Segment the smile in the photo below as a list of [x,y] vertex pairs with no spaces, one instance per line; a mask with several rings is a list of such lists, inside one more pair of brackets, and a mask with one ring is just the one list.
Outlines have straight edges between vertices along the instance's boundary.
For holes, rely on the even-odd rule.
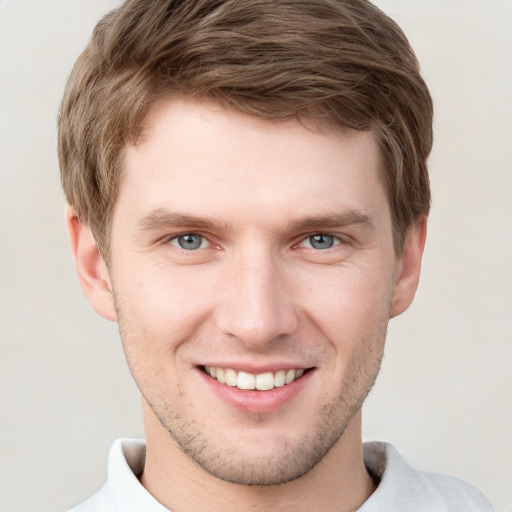
[[266,372],[257,374],[253,374],[242,371],[237,371],[231,368],[224,368],[209,366],[204,366],[204,371],[210,376],[215,379],[220,383],[243,390],[250,390],[267,391],[275,388],[282,387],[293,382],[303,376],[305,370],[301,368],[297,369],[279,370],[275,372]]

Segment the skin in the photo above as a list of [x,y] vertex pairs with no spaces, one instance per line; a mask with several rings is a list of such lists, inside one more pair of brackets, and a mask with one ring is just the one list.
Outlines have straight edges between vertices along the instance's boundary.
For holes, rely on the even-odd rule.
[[[128,363],[142,395],[148,455],[141,481],[156,498],[173,511],[216,510],[355,510],[376,487],[363,465],[361,434],[361,405],[374,382],[380,366],[388,320],[408,308],[417,287],[425,235],[425,219],[421,219],[409,230],[401,260],[394,255],[391,218],[381,174],[378,146],[372,132],[309,130],[296,121],[274,123],[253,118],[210,104],[174,99],[156,103],[148,116],[140,145],[126,147],[122,183],[112,219],[110,264],[106,266],[87,227],[80,223],[72,207],[68,211],[69,236],[82,286],[94,309],[104,317],[118,322]],[[285,367],[309,369],[292,397],[272,408],[247,409],[244,392],[237,407],[225,400],[202,370],[203,364],[257,372]],[[179,236],[193,233],[200,246],[193,250],[182,249]],[[312,245],[314,235],[327,234],[333,246],[320,249]]]

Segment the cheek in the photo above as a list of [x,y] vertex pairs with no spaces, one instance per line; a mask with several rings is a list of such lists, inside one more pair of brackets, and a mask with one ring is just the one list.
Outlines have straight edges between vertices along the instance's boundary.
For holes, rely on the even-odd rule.
[[319,275],[314,275],[303,289],[304,309],[314,322],[325,330],[330,339],[336,339],[343,333],[344,338],[359,340],[364,332],[373,330],[376,324],[381,324],[389,319],[393,280],[388,268],[380,266],[354,267],[341,267]]
[[203,283],[209,282],[205,276],[198,275],[197,271],[193,272],[189,269],[169,270],[158,266],[151,269],[136,269],[129,273],[116,275],[113,281],[113,287],[121,326],[132,342],[146,344],[151,343],[152,352],[163,352],[174,349],[193,335],[198,326],[207,317],[212,306],[212,287],[206,288]]

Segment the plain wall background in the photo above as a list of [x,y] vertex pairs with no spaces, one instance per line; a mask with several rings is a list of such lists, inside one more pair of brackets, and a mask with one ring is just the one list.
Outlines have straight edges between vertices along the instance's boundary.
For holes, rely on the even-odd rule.
[[[377,4],[402,26],[416,51],[436,104],[435,148],[430,161],[433,202],[422,280],[414,306],[403,316],[391,322],[383,371],[366,405],[364,438],[390,441],[395,444],[413,466],[457,475],[479,487],[501,511],[512,511],[512,0],[377,0]],[[119,2],[109,0],[0,0],[0,221],[1,225],[0,304],[0,510],[8,512],[61,511],[91,495],[105,479],[108,448],[116,437],[142,437],[138,393],[126,369],[115,326],[96,316],[80,293],[69,253],[63,221],[64,200],[60,190],[56,152],[56,115],[66,78],[98,19]]]

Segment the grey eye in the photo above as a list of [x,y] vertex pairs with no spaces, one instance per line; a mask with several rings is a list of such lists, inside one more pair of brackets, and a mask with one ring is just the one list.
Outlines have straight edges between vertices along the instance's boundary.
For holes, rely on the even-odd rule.
[[333,236],[325,234],[317,234],[309,237],[310,246],[316,249],[328,249],[333,247],[335,240]]
[[186,233],[188,234],[181,235],[172,240],[179,245],[179,247],[185,250],[193,250],[201,248],[204,244],[204,238],[203,236],[191,233]]

